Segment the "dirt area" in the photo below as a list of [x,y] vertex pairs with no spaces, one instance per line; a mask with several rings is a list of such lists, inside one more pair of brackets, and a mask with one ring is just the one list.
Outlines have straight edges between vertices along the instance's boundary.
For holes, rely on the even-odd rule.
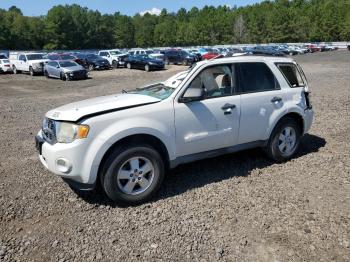
[[151,202],[137,207],[121,208],[116,207],[101,195],[88,195],[79,197],[59,178],[45,170],[38,159],[34,144],[34,137],[39,129],[45,112],[66,103],[96,96],[111,94],[167,78],[185,68],[180,66],[172,66],[164,71],[147,73],[143,71],[122,69],[92,73],[89,80],[68,82],[25,75],[0,75],[0,261],[227,261],[350,261],[350,146],[348,142],[350,130],[350,51],[335,51],[294,57],[304,68],[312,89],[312,100],[315,111],[315,120],[310,133],[304,137],[297,157],[289,162],[278,164],[269,161],[260,150],[251,150],[181,166],[170,172],[158,196]]

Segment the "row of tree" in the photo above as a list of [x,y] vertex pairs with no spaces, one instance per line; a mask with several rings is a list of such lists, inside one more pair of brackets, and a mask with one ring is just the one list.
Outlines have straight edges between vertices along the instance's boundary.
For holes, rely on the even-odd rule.
[[166,46],[213,45],[219,44],[295,42],[322,41],[350,41],[350,0],[277,0],[275,1],[267,1],[244,7],[206,6],[201,9],[195,7],[188,11],[182,8],[175,13],[170,13],[164,8],[159,16],[148,13],[142,16],[138,14],[132,17],[118,13],[112,14],[104,14],[76,5],[55,6],[48,11],[47,15],[38,17],[29,17],[22,14],[21,10],[14,6],[7,10],[0,9],[0,49],[69,49],[118,48]]

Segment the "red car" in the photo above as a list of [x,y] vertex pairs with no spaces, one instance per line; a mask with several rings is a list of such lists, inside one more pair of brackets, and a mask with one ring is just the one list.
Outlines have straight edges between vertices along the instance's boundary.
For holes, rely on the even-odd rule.
[[207,52],[209,53],[205,53],[203,56],[202,54],[202,60],[206,60],[220,58],[224,57],[223,55],[215,52]]

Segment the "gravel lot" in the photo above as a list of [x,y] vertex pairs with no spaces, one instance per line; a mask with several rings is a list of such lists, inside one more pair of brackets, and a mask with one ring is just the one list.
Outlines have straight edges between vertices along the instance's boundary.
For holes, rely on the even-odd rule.
[[38,159],[34,144],[34,137],[39,129],[45,112],[60,105],[87,98],[115,93],[158,80],[162,80],[185,68],[172,65],[168,70],[148,73],[141,71],[122,69],[92,73],[90,80],[69,82],[25,75],[0,75],[0,261],[227,261],[350,261],[350,145],[347,141],[350,130],[350,51],[336,51],[294,57],[302,66],[310,82],[315,113],[315,120],[309,135],[304,136],[299,155],[291,161],[281,164],[270,162],[260,150],[252,150],[194,163],[178,167],[169,174],[161,191],[152,202],[136,207],[118,208],[100,195],[88,195],[79,198],[60,178],[54,176],[44,169]]

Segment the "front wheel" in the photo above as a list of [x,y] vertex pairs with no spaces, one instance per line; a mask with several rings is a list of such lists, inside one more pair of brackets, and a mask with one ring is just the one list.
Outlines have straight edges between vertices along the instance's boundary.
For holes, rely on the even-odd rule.
[[105,192],[109,198],[118,204],[127,205],[133,205],[145,202],[151,198],[159,189],[162,183],[164,176],[164,163],[159,153],[153,148],[147,145],[139,145],[137,146],[127,146],[119,148],[108,157],[102,169],[101,177],[101,183]]
[[62,81],[66,81],[67,79],[66,75],[62,72],[60,74],[60,78]]
[[90,64],[88,67],[89,71],[93,71],[95,68],[93,64]]
[[145,66],[145,71],[148,72],[150,71],[150,67],[147,63]]
[[286,117],[279,122],[274,129],[271,135],[267,146],[265,150],[270,158],[278,162],[286,161],[292,158],[296,153],[299,146],[301,135],[301,129],[296,120],[290,117]]
[[32,77],[33,75],[34,77],[35,73],[32,67],[29,67],[29,72]]
[[132,67],[131,63],[127,63],[127,67],[128,69],[132,69]]
[[118,68],[118,62],[115,60],[112,61],[112,66],[114,69]]

